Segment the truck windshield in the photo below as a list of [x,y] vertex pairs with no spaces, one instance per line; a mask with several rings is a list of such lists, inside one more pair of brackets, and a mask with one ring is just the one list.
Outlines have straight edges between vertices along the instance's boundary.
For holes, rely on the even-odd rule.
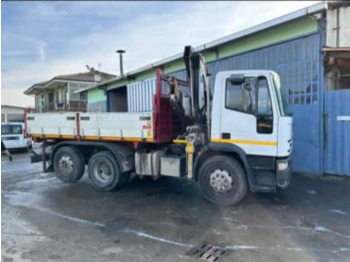
[[281,85],[280,78],[277,73],[273,73],[273,79],[275,88],[274,88],[278,102],[279,109],[281,116],[285,116],[286,114],[286,101],[282,98],[281,91]]
[[22,126],[20,125],[2,125],[1,128],[1,135],[18,135],[22,134]]

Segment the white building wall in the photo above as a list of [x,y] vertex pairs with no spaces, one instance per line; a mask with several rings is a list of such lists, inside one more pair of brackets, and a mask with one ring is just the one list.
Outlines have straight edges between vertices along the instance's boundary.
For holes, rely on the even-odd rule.
[[[339,7],[339,16],[337,13],[338,8],[333,10],[329,9],[327,11],[327,34],[326,45],[329,47],[350,47],[350,7]],[[339,38],[336,37],[339,31]],[[339,23],[339,29],[337,30],[338,25]],[[337,43],[337,38],[338,40],[338,46]]]
[[5,106],[1,106],[1,122],[23,122],[24,120],[24,115],[25,109],[23,108],[11,107]]

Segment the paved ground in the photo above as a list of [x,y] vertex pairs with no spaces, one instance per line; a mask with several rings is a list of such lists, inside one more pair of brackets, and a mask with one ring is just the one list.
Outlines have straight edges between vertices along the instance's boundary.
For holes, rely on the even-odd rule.
[[28,154],[15,154],[13,163],[9,163],[6,156],[2,158],[2,261],[203,261],[194,256],[188,256],[187,252],[193,247],[205,242],[223,248],[227,251],[217,261],[350,261],[350,180],[345,178],[296,176],[290,188],[276,195],[257,195],[249,194],[241,204],[235,207],[223,208],[208,203],[202,196],[197,186],[184,180],[165,178],[154,182],[149,179],[136,179],[120,191],[109,193],[98,192],[93,189],[86,176],[77,184],[63,184],[52,175],[42,173],[40,164],[29,165]]

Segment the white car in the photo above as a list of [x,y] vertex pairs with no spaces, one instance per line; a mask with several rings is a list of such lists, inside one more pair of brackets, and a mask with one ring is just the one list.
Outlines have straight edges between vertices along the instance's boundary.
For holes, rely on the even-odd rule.
[[13,122],[11,123],[2,123],[1,126],[1,139],[2,141],[5,145],[7,149],[27,149],[31,148],[32,143],[31,138],[25,138],[24,133],[24,123],[18,122]]

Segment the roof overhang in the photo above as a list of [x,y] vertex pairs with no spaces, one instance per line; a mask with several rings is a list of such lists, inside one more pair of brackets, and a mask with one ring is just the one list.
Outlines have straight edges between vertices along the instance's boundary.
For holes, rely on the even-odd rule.
[[46,90],[51,90],[61,86],[66,83],[70,82],[77,83],[93,83],[93,81],[83,80],[78,80],[59,78],[54,78],[50,80],[43,85],[39,85],[35,84],[26,90],[25,89],[24,94],[29,95],[35,95]]
[[35,95],[39,93],[41,93],[45,90],[55,89],[56,88],[62,85],[62,83],[65,83],[69,81],[65,80],[60,80],[54,78],[42,85],[35,84],[26,90],[25,89],[24,94],[29,95]]
[[1,105],[1,108],[6,108],[4,107],[8,108],[19,109],[23,109],[23,110],[27,108],[25,107],[16,106],[8,105]]
[[44,86],[36,85],[34,83],[34,85],[30,87],[26,90],[25,89],[24,94],[29,95],[37,95],[38,93],[42,93],[44,89]]
[[66,85],[66,84],[68,81],[61,80],[57,79],[55,79],[50,81],[44,86],[45,90],[50,90],[55,89],[64,85]]

